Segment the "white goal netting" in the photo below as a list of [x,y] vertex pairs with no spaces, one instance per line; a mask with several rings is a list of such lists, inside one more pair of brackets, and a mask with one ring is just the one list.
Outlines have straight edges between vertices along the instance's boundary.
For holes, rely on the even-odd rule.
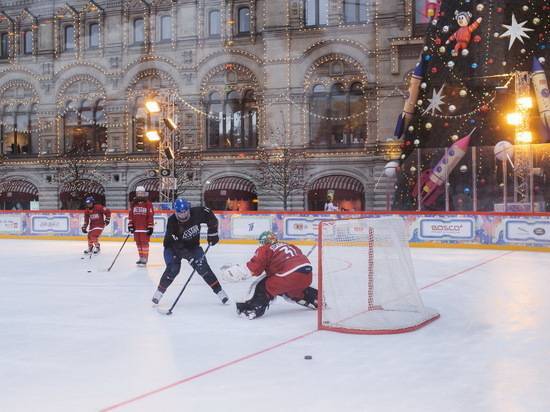
[[321,301],[319,307],[319,328],[345,332],[375,334],[408,332],[417,329],[438,318],[439,314],[435,310],[425,307],[418,291],[404,223],[399,216],[338,220],[322,222],[319,229],[319,289]]

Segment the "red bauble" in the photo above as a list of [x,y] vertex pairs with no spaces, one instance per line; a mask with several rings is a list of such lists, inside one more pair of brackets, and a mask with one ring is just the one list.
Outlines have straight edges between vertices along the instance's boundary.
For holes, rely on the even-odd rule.
[[487,61],[488,64],[493,64],[494,60],[491,58],[490,57]]
[[437,45],[441,45],[442,43],[442,42],[441,38],[436,38],[434,41],[435,44]]
[[481,40],[481,36],[477,35],[476,34],[473,38],[474,43],[479,43]]
[[445,127],[449,127],[449,123],[447,122],[446,122],[442,125]]
[[484,106],[481,106],[480,110],[482,111],[480,112],[487,113],[489,110],[489,106],[487,105],[483,105]]
[[435,74],[435,73],[439,72],[438,71],[437,67],[432,67],[431,70],[431,72]]
[[502,7],[498,7],[496,10],[497,13],[502,13],[503,9]]

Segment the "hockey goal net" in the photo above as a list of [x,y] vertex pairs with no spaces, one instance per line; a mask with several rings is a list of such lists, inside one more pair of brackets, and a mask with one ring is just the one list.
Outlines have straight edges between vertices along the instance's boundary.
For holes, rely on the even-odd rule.
[[322,222],[319,226],[319,310],[318,315],[319,329],[365,334],[385,334],[409,332],[420,328],[438,318],[439,314],[435,310],[425,307],[418,291],[404,223],[401,217],[396,216],[338,220]]

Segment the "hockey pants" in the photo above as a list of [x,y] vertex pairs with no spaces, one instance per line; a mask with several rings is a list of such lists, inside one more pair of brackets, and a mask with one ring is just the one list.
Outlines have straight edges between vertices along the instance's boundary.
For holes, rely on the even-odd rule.
[[99,238],[102,233],[103,229],[104,228],[94,228],[90,230],[89,229],[87,237],[88,241],[88,248],[91,249],[94,245],[98,248],[100,247]]
[[147,261],[149,253],[149,245],[150,237],[146,229],[144,230],[136,230],[134,233],[134,239],[138,250],[139,258],[143,258]]
[[158,288],[158,290],[164,293],[174,280],[181,270],[181,260],[186,259],[194,270],[198,273],[211,288],[215,294],[217,293],[222,289],[217,278],[210,267],[207,261],[202,248],[197,246],[196,248],[190,249],[178,250],[176,251],[170,248],[164,248],[164,257],[166,265],[166,268],[161,278]]

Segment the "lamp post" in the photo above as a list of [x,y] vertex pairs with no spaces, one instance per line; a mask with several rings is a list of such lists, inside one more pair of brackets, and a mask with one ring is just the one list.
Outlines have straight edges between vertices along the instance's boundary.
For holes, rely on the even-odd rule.
[[159,168],[158,172],[159,184],[159,201],[162,203],[173,203],[176,185],[174,158],[174,153],[175,133],[177,129],[175,117],[176,113],[175,97],[171,94],[163,101],[159,101],[153,98],[146,99],[145,106],[151,120],[149,123],[145,134],[148,140],[152,142],[158,142],[158,164]]

